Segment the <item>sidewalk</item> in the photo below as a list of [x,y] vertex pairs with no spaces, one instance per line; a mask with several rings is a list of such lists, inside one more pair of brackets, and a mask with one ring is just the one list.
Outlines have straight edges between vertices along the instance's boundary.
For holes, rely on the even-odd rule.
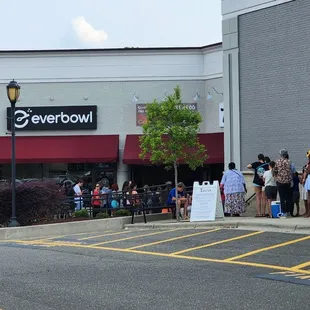
[[237,217],[230,218],[226,218],[223,220],[218,220],[211,222],[196,222],[182,221],[178,222],[175,220],[166,220],[149,223],[145,224],[143,223],[129,224],[125,225],[125,229],[139,229],[143,228],[154,229],[170,229],[179,228],[186,229],[219,227],[220,228],[237,228],[247,230],[254,230],[273,231],[295,233],[306,234],[310,234],[310,219],[300,218],[277,219],[267,218]]

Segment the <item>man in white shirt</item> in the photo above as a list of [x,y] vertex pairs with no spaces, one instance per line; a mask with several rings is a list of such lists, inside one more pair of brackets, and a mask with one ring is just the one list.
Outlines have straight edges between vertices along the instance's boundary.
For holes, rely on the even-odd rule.
[[80,210],[83,208],[83,199],[82,197],[83,193],[81,189],[81,188],[83,185],[83,180],[79,179],[81,180],[78,180],[75,186],[73,187],[74,193],[75,198],[74,198],[76,206],[75,209],[75,211]]

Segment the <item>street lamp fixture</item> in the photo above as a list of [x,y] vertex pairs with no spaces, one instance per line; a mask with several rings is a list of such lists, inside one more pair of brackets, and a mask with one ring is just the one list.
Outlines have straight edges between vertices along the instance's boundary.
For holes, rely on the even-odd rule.
[[11,104],[11,143],[12,161],[11,159],[12,167],[12,203],[12,212],[11,221],[10,219],[9,227],[14,227],[19,226],[19,224],[16,217],[16,150],[15,145],[16,147],[15,125],[15,105],[20,95],[20,87],[16,81],[12,80],[7,86],[7,95],[9,100]]

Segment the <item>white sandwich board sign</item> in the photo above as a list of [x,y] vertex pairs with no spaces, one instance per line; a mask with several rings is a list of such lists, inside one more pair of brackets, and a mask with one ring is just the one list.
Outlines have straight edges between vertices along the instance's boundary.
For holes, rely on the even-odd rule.
[[199,182],[194,182],[193,187],[193,191],[192,204],[191,209],[190,222],[207,221],[213,221],[216,219],[224,219],[224,214],[221,199],[219,183],[218,181],[214,181],[212,185],[209,181],[204,181],[201,186]]

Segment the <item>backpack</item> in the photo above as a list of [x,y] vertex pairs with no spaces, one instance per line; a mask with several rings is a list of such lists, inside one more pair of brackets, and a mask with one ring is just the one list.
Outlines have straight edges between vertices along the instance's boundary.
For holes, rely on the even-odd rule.
[[113,199],[111,202],[111,207],[114,208],[118,208],[119,206],[119,202],[117,200]]

